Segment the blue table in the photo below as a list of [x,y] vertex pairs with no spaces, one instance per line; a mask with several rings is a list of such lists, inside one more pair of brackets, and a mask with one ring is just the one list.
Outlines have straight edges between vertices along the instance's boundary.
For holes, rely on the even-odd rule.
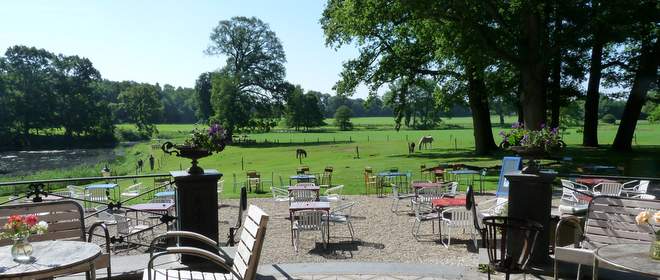
[[155,193],[154,197],[174,197],[175,195],[175,191],[173,190],[169,191],[163,191]]
[[[384,181],[386,180],[390,183],[394,184],[399,190],[399,192],[408,192],[410,191],[403,190],[402,187],[408,188],[408,179],[409,173],[405,172],[393,172],[388,171],[384,172],[377,173],[381,186],[385,186],[383,185]],[[381,187],[380,190],[379,196],[384,195],[384,188]]]
[[297,175],[293,175],[289,177],[290,181],[289,180],[289,185],[292,185],[292,180],[294,180],[297,182],[311,182],[316,180],[316,176],[315,175],[303,174],[299,174]]
[[104,184],[92,184],[85,187],[85,189],[113,189],[117,187],[119,185],[112,183],[108,183]]

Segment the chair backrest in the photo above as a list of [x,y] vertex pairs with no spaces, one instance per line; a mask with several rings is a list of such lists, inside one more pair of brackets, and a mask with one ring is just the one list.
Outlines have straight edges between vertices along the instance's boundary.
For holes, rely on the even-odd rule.
[[445,193],[452,195],[456,195],[457,193],[458,186],[458,182],[450,182],[443,185]]
[[650,182],[649,180],[640,180],[639,184],[637,187],[637,192],[642,193],[647,193]]
[[81,186],[72,185],[68,185],[67,188],[71,194],[72,197],[77,198],[81,198],[83,197],[85,192],[85,188]]
[[622,188],[622,184],[614,182],[604,182],[599,184],[593,187],[595,192],[597,188],[600,193],[600,195],[607,195],[618,196],[621,194]]
[[108,201],[108,189],[102,188],[91,188],[85,190],[88,195],[89,193],[89,195],[86,199],[91,201],[102,202]]
[[253,170],[250,170],[246,172],[247,177],[250,178],[259,178],[260,176],[260,175],[257,171]]
[[498,185],[496,195],[498,197],[504,197],[508,198],[509,186],[509,181],[503,176],[506,174],[513,171],[520,170],[521,162],[521,157],[504,157],[502,161],[502,166],[500,171]]
[[417,200],[412,200],[412,207],[414,211],[415,215],[418,220],[422,220],[422,217],[424,214],[432,212],[434,210],[430,202],[424,202]]
[[301,183],[296,183],[295,186],[316,186],[316,184],[315,183],[307,182],[303,182]]
[[243,225],[244,230],[241,233],[240,239],[236,248],[237,253],[234,259],[233,266],[233,270],[244,279],[251,280],[256,279],[256,274],[265,237],[267,225],[269,217],[263,210],[256,206],[250,204]]
[[432,199],[441,198],[444,196],[444,188],[442,187],[428,187],[426,188],[422,188],[418,190],[417,195],[417,200],[421,202],[428,203],[430,204]]
[[351,219],[352,209],[355,204],[355,202],[347,202],[337,206],[332,209],[330,214],[333,215],[340,215],[345,217],[348,222]]
[[[504,216],[491,216],[483,219],[485,234],[484,244],[488,254],[490,264],[495,270],[503,272],[515,272],[524,270],[535,246],[538,235],[543,229],[542,225],[537,222]],[[515,238],[516,242],[508,242],[507,239]]]
[[344,188],[344,185],[340,185],[333,187],[329,188],[325,191],[325,195],[336,195],[341,196]]
[[468,229],[473,229],[473,214],[471,210],[464,207],[452,207],[445,209],[442,213],[443,217],[450,217],[451,223],[450,227],[458,227]]
[[315,201],[317,197],[316,192],[311,190],[300,189],[298,190],[291,190],[289,194],[293,201],[299,202],[302,201]]
[[299,231],[304,231],[321,230],[323,221],[323,215],[326,211],[314,210],[303,210],[301,211],[296,211],[295,214],[297,225]]
[[117,232],[122,235],[126,235],[130,234],[130,226],[128,218],[124,215],[114,214],[114,218],[116,222]]
[[289,194],[288,190],[286,189],[273,186],[270,188],[273,198],[274,199],[288,198]]
[[656,200],[646,200],[631,198],[604,196],[598,196],[593,198],[590,204],[585,225],[584,235],[585,239],[583,246],[590,248],[603,245],[610,244],[650,242],[655,241],[655,236],[651,227],[647,225],[636,225],[635,217],[642,211],[649,210],[656,212],[660,210],[660,201]]
[[[83,213],[83,209],[78,203],[68,200],[60,200],[62,201],[8,205],[0,206],[0,225],[4,225],[10,215],[22,215],[37,214],[38,220],[47,222],[49,226],[47,232],[29,237],[31,241],[58,240],[72,240],[85,241],[85,230]],[[13,241],[6,239],[0,241],[0,246],[9,245]],[[0,226],[0,233],[5,230]]]

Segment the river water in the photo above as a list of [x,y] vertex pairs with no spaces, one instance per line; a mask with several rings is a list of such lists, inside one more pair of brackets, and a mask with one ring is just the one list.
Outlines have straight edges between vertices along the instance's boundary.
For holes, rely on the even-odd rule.
[[101,149],[77,149],[55,150],[14,151],[0,152],[0,177],[28,175],[38,171],[45,170],[69,168],[80,165],[93,165],[106,162],[111,161],[118,156],[118,150],[110,148],[103,148]]

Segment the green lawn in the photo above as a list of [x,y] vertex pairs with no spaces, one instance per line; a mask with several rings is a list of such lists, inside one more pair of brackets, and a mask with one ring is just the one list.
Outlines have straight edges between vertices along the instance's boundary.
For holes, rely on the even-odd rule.
[[[295,157],[295,149],[302,148],[307,151],[309,157],[303,160],[303,165],[309,166],[313,172],[321,172],[325,166],[334,166],[333,184],[344,184],[346,194],[363,193],[363,178],[362,171],[366,165],[380,170],[396,167],[403,171],[411,171],[414,178],[418,177],[420,164],[432,165],[440,163],[462,163],[484,167],[499,165],[502,157],[510,154],[503,151],[490,156],[475,156],[472,152],[474,146],[470,118],[456,118],[445,120],[446,123],[458,126],[458,128],[426,131],[402,130],[398,132],[384,127],[393,125],[392,118],[354,118],[357,130],[348,132],[335,130],[331,125],[313,132],[274,132],[249,135],[258,144],[250,146],[230,146],[223,152],[200,160],[200,166],[219,170],[224,173],[226,197],[236,197],[233,187],[235,174],[238,182],[244,179],[246,170],[252,169],[261,172],[263,178],[272,178],[278,186],[280,175],[285,184],[300,164]],[[564,140],[569,146],[563,156],[574,157],[574,164],[593,163],[625,167],[625,175],[656,176],[659,170],[660,148],[660,126],[643,121],[638,124],[634,153],[613,153],[605,147],[597,149],[579,147],[582,135],[573,128],[564,132]],[[162,165],[154,172],[165,172],[189,167],[189,160],[165,155],[160,150],[151,148],[151,143],[141,143],[123,151],[124,155],[109,167],[121,174],[132,174],[138,157],[144,160],[152,153]],[[57,178],[75,176],[96,176],[102,165],[63,170],[38,172],[28,178]],[[191,131],[192,125],[167,124],[158,126],[159,137],[178,143]],[[432,135],[435,140],[432,149],[408,155],[406,142],[416,140],[423,135]],[[599,128],[599,142],[611,143],[618,126],[602,124]],[[497,171],[487,176],[487,187],[494,190],[497,180]],[[575,171],[575,165],[553,166],[563,172]],[[493,128],[497,143],[501,139],[497,134],[502,128]],[[360,159],[356,158],[356,148],[359,149]],[[506,121],[513,122],[515,118],[509,117]],[[383,129],[369,129],[371,125]],[[13,178],[4,178],[0,181],[9,181]],[[498,117],[493,117],[494,122],[498,122]],[[143,180],[150,184],[151,180]],[[275,128],[279,131],[285,128]]]

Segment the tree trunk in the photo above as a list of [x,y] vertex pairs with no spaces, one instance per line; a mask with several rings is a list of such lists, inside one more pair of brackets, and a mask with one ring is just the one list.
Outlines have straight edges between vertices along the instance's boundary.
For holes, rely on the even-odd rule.
[[553,60],[552,73],[551,96],[550,95],[551,111],[551,118],[550,127],[553,128],[559,127],[560,123],[560,109],[561,75],[561,59],[559,54],[556,54]]
[[596,38],[593,47],[590,60],[590,69],[586,100],[585,105],[584,128],[583,131],[583,146],[596,147],[598,146],[598,137],[597,133],[598,125],[598,117],[599,89],[602,72],[602,60],[603,44]]
[[466,67],[468,72],[468,101],[472,113],[474,138],[475,142],[475,152],[479,155],[483,155],[488,154],[492,151],[497,149],[492,132],[492,126],[490,118],[490,113],[488,103],[488,96],[483,76],[483,69],[478,70],[473,67]]
[[660,50],[660,46],[657,41],[650,46],[650,42],[643,43],[638,68],[633,83],[630,94],[626,103],[616,136],[612,145],[612,149],[619,151],[628,151],[632,149],[632,141],[637,122],[642,108],[646,100],[646,96],[651,84],[658,79],[657,71],[659,63]]
[[526,128],[534,130],[539,130],[546,121],[546,94],[545,90],[546,86],[545,80],[546,76],[545,65],[542,52],[543,47],[542,40],[543,35],[540,17],[536,11],[530,11],[523,17],[524,27],[522,28],[521,63],[520,68],[522,87],[521,106],[522,104],[524,124]]

